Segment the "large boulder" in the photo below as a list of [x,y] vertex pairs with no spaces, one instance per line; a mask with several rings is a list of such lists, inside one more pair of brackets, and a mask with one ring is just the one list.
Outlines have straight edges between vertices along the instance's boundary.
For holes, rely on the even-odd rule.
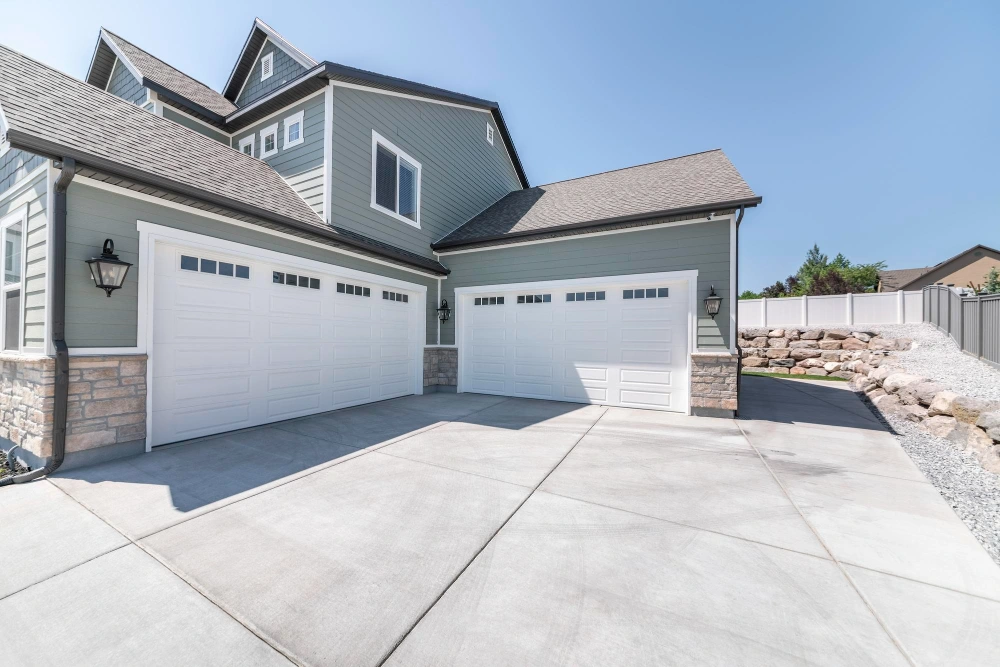
[[830,330],[825,332],[825,339],[832,340],[842,340],[847,338],[850,336],[850,332],[843,330]]
[[907,404],[918,404],[926,406],[930,405],[935,395],[946,388],[938,383],[928,381],[906,385],[899,392],[902,401]]
[[900,338],[896,340],[896,345],[895,349],[902,351],[910,350],[913,345],[913,340],[906,338]]
[[994,445],[993,440],[981,429],[971,424],[958,421],[953,431],[946,438],[975,457],[984,468],[993,472],[1000,472],[1000,448]]
[[838,371],[842,369],[842,364],[839,362],[832,361],[824,363],[824,369],[828,372],[833,372]]
[[882,385],[885,390],[890,393],[895,393],[907,385],[919,382],[923,382],[927,379],[917,375],[907,373],[897,372],[887,376]]
[[767,337],[769,332],[768,328],[749,328],[744,330],[743,335],[747,339],[759,337]]
[[977,427],[984,429],[987,434],[995,441],[1000,442],[1000,411],[982,412],[976,422]]
[[767,348],[765,356],[770,359],[781,359],[788,358],[790,351],[789,349],[777,348]]
[[808,370],[802,367],[797,366],[789,369],[789,375],[803,375],[807,374]]
[[887,395],[885,391],[881,388],[876,385],[874,385],[865,391],[870,400],[875,401],[875,399]]
[[768,337],[756,337],[752,338],[749,342],[749,347],[759,348],[763,348],[768,346]]
[[814,340],[799,340],[789,342],[788,346],[791,348],[812,349],[819,349],[819,343]]
[[873,404],[877,407],[884,413],[890,412],[896,409],[901,405],[897,396],[888,394],[884,394],[876,396],[872,392],[869,396]]
[[929,412],[930,416],[953,416],[952,406],[954,402],[960,395],[950,390],[944,390],[936,394],[931,401],[929,408]]
[[822,330],[809,330],[811,331],[806,331],[801,334],[801,340],[817,341],[823,338],[825,332]]
[[790,340],[800,340],[800,331],[793,329],[786,329],[785,333],[785,337]]
[[742,355],[744,358],[751,357],[765,357],[767,350],[763,348],[742,348]]
[[825,361],[830,362],[841,362],[841,353],[838,351],[823,351],[821,354],[821,358]]
[[882,385],[887,377],[893,373],[895,369],[890,366],[880,366],[869,374],[869,378],[874,380]]
[[785,337],[785,329],[774,329],[768,332],[767,336],[771,338],[781,338]]
[[790,351],[790,357],[795,360],[798,361],[811,358],[818,358],[821,354],[819,350],[802,348],[795,348]]
[[952,414],[958,421],[975,425],[982,413],[996,410],[998,406],[996,402],[963,396],[959,396],[952,402]]
[[904,419],[912,422],[919,423],[928,417],[928,412],[925,407],[918,405],[902,405],[897,412],[898,415]]
[[802,367],[816,369],[825,368],[825,363],[821,359],[813,358],[808,358],[803,360],[799,361],[797,365]]
[[888,339],[877,337],[870,340],[867,345],[868,348],[874,350],[893,350],[897,349],[895,339]]
[[854,378],[856,374],[852,372],[844,370],[840,370],[829,374],[830,376],[842,378],[848,380],[850,380]]
[[867,348],[867,344],[858,340],[858,339],[851,337],[842,340],[841,345],[842,349],[847,350],[861,350]]
[[841,349],[842,345],[840,340],[825,340],[820,341],[819,344],[820,349],[825,350],[837,350]]
[[922,426],[933,435],[940,438],[947,438],[955,429],[958,423],[954,417],[939,415],[929,417],[922,422]]
[[767,346],[773,348],[786,348],[790,345],[788,339],[784,338],[768,338],[767,341]]
[[795,365],[795,361],[792,359],[770,359],[768,363],[769,367],[774,368],[790,368]]
[[871,335],[865,332],[851,332],[851,336],[859,341],[864,343],[868,343],[872,339]]
[[744,367],[751,368],[766,367],[768,364],[768,360],[764,358],[758,357],[748,357],[744,358],[742,363]]

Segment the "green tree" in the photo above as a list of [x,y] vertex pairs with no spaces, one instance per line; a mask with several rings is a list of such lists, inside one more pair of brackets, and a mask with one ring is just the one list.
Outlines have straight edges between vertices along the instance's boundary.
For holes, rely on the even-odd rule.
[[761,294],[757,292],[750,290],[744,290],[739,296],[740,301],[741,300],[757,299],[761,298]]
[[990,270],[985,279],[986,281],[981,292],[988,294],[1000,294],[1000,273],[995,265]]
[[873,292],[877,289],[879,272],[886,267],[884,262],[865,264],[852,264],[842,253],[838,253],[832,260],[815,244],[807,253],[805,260],[794,276],[790,276],[783,282],[779,281],[761,291],[761,296],[769,298],[808,295],[812,296],[836,294]]

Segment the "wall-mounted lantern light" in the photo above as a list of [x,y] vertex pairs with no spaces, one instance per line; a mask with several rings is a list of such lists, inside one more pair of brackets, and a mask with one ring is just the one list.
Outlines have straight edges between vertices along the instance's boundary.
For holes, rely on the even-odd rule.
[[705,311],[714,320],[718,313],[719,313],[722,300],[722,297],[717,295],[714,290],[714,285],[712,285],[710,295],[704,299]]
[[121,288],[131,264],[121,260],[114,253],[114,242],[110,239],[106,239],[104,243],[101,256],[87,260],[93,278],[97,287],[104,289],[109,299],[113,290]]
[[438,315],[440,322],[445,322],[449,320],[451,312],[451,309],[446,299],[442,299],[441,305],[437,310]]

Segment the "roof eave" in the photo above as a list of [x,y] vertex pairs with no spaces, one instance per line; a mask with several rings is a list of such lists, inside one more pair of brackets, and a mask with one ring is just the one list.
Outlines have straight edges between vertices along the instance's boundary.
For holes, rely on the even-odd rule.
[[145,77],[143,77],[142,83],[145,87],[149,88],[158,94],[204,116],[221,129],[225,128],[226,117],[221,115],[202,106],[160,84]]
[[514,239],[521,240],[530,240],[530,238],[612,225],[622,225],[662,218],[711,212],[741,207],[752,208],[762,203],[762,197],[757,197],[694,206],[669,209],[648,213],[614,217],[535,230],[531,230],[450,242],[443,240],[431,245],[433,250],[454,249],[497,241]]
[[313,225],[257,207],[164,178],[103,158],[13,129],[8,128],[8,138],[12,147],[56,160],[72,157],[79,164],[110,174],[149,185],[149,186],[200,200],[239,213],[256,217],[294,229],[334,240],[352,248],[422,270],[446,276],[448,272],[442,265],[440,269],[413,261],[404,256],[386,252],[382,249],[365,245],[326,229],[319,224]]

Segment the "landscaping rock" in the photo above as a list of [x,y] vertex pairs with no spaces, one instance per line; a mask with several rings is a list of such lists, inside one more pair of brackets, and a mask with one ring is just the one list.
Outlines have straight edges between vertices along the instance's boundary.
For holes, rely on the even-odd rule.
[[952,402],[952,414],[958,421],[974,425],[978,420],[981,414],[985,412],[990,412],[997,409],[997,404],[992,401],[964,396],[959,396]]
[[760,337],[755,337],[749,341],[749,347],[760,348],[764,348],[768,346],[768,339],[765,335]]
[[797,365],[803,367],[808,368],[819,369],[825,367],[825,363],[821,359],[813,358],[810,358],[799,361]]
[[915,385],[905,387],[903,391],[909,392],[915,395],[918,403],[925,406],[929,406],[933,400],[934,396],[940,392],[945,390],[944,386],[937,383],[928,381],[919,383]]
[[849,380],[854,378],[856,374],[849,371],[841,370],[828,374],[831,376],[838,377]]
[[842,363],[838,362],[831,361],[824,364],[824,369],[828,372],[833,372],[841,370],[842,366]]
[[944,390],[935,395],[930,404],[929,409],[930,416],[953,416],[953,403],[960,395],[950,390]]
[[751,368],[766,367],[768,364],[768,359],[763,358],[759,357],[748,357],[743,359],[743,366]]
[[926,378],[908,373],[897,372],[891,374],[886,377],[882,384],[883,388],[890,393],[895,393],[907,385],[914,383],[926,381]]
[[790,345],[788,339],[784,338],[768,338],[767,341],[767,346],[771,348],[786,348]]
[[821,357],[824,361],[831,362],[840,362],[840,358],[841,356],[840,352],[832,351],[824,351],[821,353]]
[[918,405],[902,405],[896,413],[906,420],[913,422],[918,423],[927,418],[928,412],[925,407]]
[[887,395],[884,390],[876,385],[871,389],[866,392],[867,396],[874,402],[875,399]]
[[790,368],[795,365],[795,361],[791,359],[770,359],[768,362],[769,367],[776,368]]
[[984,429],[987,434],[995,441],[1000,442],[1000,411],[982,412],[976,422],[977,427]]
[[825,350],[837,350],[841,349],[841,340],[824,340],[819,343],[820,349]]
[[781,359],[788,358],[790,351],[789,349],[780,348],[767,348],[765,357],[772,359]]
[[797,330],[791,329],[793,330],[786,330],[785,335],[790,341],[795,340],[800,340],[800,332]]
[[861,350],[867,348],[867,344],[853,337],[842,339],[841,344],[842,349],[849,350]]
[[851,336],[861,342],[866,343],[870,342],[872,336],[867,333],[863,332],[851,332]]
[[823,377],[829,375],[826,371],[820,368],[807,368],[807,374],[812,376],[816,376]]
[[869,378],[877,382],[881,385],[889,375],[891,375],[895,370],[889,366],[881,366],[869,374]]
[[895,339],[886,339],[877,337],[870,340],[867,345],[868,348],[874,350],[893,350],[897,349]]
[[745,338],[753,338],[762,336],[765,337],[769,334],[769,329],[765,328],[747,328],[743,334]]
[[896,343],[895,350],[905,351],[911,349],[913,341],[908,338],[901,338],[896,339]]
[[883,394],[876,396],[869,395],[873,404],[884,412],[892,411],[901,405],[897,396],[887,394]]
[[825,338],[829,340],[844,340],[850,336],[850,332],[843,330],[831,330],[825,332]]
[[789,372],[790,375],[804,375],[808,373],[806,368],[796,366],[790,369]]
[[773,338],[781,338],[785,337],[785,329],[774,329],[769,332],[766,336]]
[[1000,472],[1000,452],[991,439],[985,432],[973,425],[959,421],[952,432],[946,438],[974,456],[984,468],[993,472]]
[[801,339],[811,341],[817,341],[823,338],[825,332],[822,330],[809,330],[811,331],[806,331],[801,334]]
[[819,349],[819,343],[814,340],[801,340],[789,342],[788,347],[795,349]]
[[776,374],[780,374],[787,375],[789,374],[789,368],[779,367],[769,368],[768,372]]
[[790,357],[796,361],[800,361],[805,359],[816,358],[820,357],[821,354],[819,350],[803,348],[795,348],[790,351]]
[[934,436],[942,438],[947,438],[956,427],[958,422],[954,417],[939,415],[929,417],[922,422],[923,427]]

